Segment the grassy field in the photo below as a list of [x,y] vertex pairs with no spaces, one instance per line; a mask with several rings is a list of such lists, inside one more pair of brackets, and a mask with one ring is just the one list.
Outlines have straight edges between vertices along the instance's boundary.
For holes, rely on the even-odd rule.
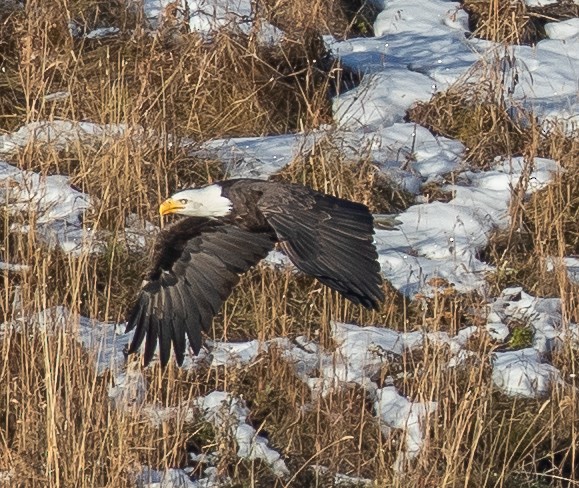
[[[443,367],[450,353],[447,347],[431,344],[402,358],[401,365],[385,366],[382,377],[398,372],[398,391],[415,401],[438,400],[439,408],[427,432],[423,452],[402,476],[391,468],[401,447],[399,434],[383,437],[366,393],[359,387],[344,388],[312,403],[310,391],[273,349],[247,368],[209,368],[192,372],[154,366],[146,370],[148,403],[179,407],[195,397],[220,388],[242,396],[251,410],[251,423],[285,459],[292,475],[277,480],[264,463],[238,459],[232,435],[203,421],[185,422],[181,415],[153,427],[137,411],[116,411],[107,398],[112,376],[96,374],[94,359],[66,332],[45,333],[28,318],[52,306],[65,305],[71,312],[71,329],[78,314],[104,321],[122,322],[140,284],[148,255],[129,250],[123,232],[131,214],[158,224],[157,205],[176,188],[218,180],[225,174],[217,161],[193,158],[179,145],[184,137],[199,141],[228,136],[276,134],[313,129],[332,120],[328,91],[340,89],[340,68],[326,62],[320,35],[329,32],[337,36],[370,34],[372,12],[367,6],[347,7],[337,0],[258,0],[260,15],[287,31],[286,41],[275,47],[262,47],[252,35],[221,31],[209,42],[188,30],[178,11],[168,11],[165,23],[155,35],[149,35],[137,10],[126,9],[123,0],[30,0],[24,8],[2,7],[0,18],[0,130],[8,133],[29,122],[60,119],[127,125],[126,135],[60,148],[33,142],[7,156],[12,164],[44,175],[67,174],[72,184],[95,198],[94,210],[85,218],[88,226],[108,233],[106,252],[99,255],[70,256],[45,247],[34,230],[24,235],[10,231],[14,223],[33,223],[40,217],[29,211],[13,216],[4,201],[0,202],[0,261],[30,265],[28,272],[1,272],[0,323],[18,320],[21,327],[5,329],[0,344],[0,486],[38,487],[133,487],[135,472],[145,465],[158,469],[188,466],[187,450],[221,452],[218,470],[237,487],[331,487],[335,472],[377,480],[377,486],[410,487],[562,487],[579,485],[579,397],[574,387],[579,367],[577,351],[567,344],[551,358],[569,385],[555,387],[548,397],[534,400],[509,398],[493,389],[489,364],[491,351],[501,347],[482,332],[468,343],[476,360],[453,370]],[[407,117],[436,133],[461,140],[468,148],[468,163],[474,168],[487,168],[496,155],[554,158],[565,170],[548,187],[526,200],[523,190],[513,196],[511,229],[495,236],[483,255],[497,270],[487,278],[495,295],[507,286],[519,285],[535,296],[561,297],[565,321],[579,322],[578,286],[570,282],[564,269],[548,270],[548,257],[579,254],[579,141],[555,130],[545,135],[536,124],[522,124],[509,117],[499,92],[499,72],[490,68],[484,85],[455,87],[410,110]],[[361,311],[309,279],[262,266],[246,275],[215,322],[214,337],[232,340],[309,334],[330,349],[329,320],[386,326],[399,330],[457,331],[466,325],[480,325],[485,299],[477,294],[459,295],[450,287],[433,298],[407,301],[386,283],[386,300],[380,312]],[[346,160],[326,139],[275,177],[304,183],[367,204],[376,212],[401,211],[411,203],[409,196],[393,187],[362,154],[358,160]],[[501,42],[533,42],[542,37],[538,11],[507,9],[501,1],[470,1],[465,4],[476,34]],[[120,35],[105,39],[72,39],[68,26],[72,20],[85,31],[104,26],[119,27]],[[423,194],[432,200],[448,198],[440,187],[427,186]],[[572,5],[559,15],[579,15]],[[326,466],[328,474],[312,469],[313,464]],[[69,94],[61,98],[46,97],[59,91]]]

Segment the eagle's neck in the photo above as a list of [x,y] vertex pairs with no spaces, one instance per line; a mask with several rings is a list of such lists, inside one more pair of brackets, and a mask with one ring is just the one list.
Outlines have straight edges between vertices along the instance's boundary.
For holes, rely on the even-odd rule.
[[202,187],[184,190],[173,195],[170,199],[177,202],[182,198],[186,203],[185,208],[180,209],[178,213],[182,215],[193,217],[202,217],[214,219],[222,218],[230,215],[233,209],[233,205],[232,201],[223,195],[223,190],[220,184],[213,184]]

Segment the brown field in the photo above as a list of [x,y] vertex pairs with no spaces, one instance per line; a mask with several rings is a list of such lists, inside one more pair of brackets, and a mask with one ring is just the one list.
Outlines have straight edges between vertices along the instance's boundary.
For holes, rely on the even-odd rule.
[[[153,427],[136,409],[116,410],[108,399],[111,374],[97,375],[93,358],[70,334],[78,314],[103,321],[122,322],[140,284],[148,254],[130,251],[123,236],[127,218],[133,213],[158,225],[157,204],[176,188],[217,180],[225,175],[218,162],[191,157],[179,144],[186,137],[199,142],[225,136],[277,134],[310,130],[331,121],[331,102],[326,94],[335,84],[336,65],[318,69],[313,61],[324,57],[320,34],[360,35],[371,29],[371,11],[334,0],[259,0],[261,15],[288,31],[288,40],[273,49],[258,45],[253,37],[234,32],[218,32],[210,44],[188,30],[176,14],[154,36],[147,35],[139,13],[125,9],[123,0],[30,0],[23,9],[3,7],[0,16],[0,129],[4,134],[33,121],[65,119],[128,126],[123,136],[60,148],[34,142],[6,156],[13,165],[45,175],[68,174],[71,183],[96,199],[86,224],[109,234],[104,254],[72,256],[45,247],[33,230],[26,235],[10,232],[14,223],[35,222],[33,213],[9,214],[6,202],[0,201],[0,261],[30,265],[28,272],[0,272],[0,324],[18,320],[21,327],[0,329],[0,486],[37,487],[131,487],[143,464],[159,470],[188,466],[187,450],[221,453],[217,469],[237,487],[330,487],[335,473],[368,478],[385,487],[579,487],[579,396],[576,391],[579,357],[570,344],[551,358],[569,384],[555,387],[549,397],[533,400],[511,399],[493,389],[488,358],[497,345],[482,333],[467,345],[479,360],[451,370],[444,367],[450,351],[432,344],[401,359],[398,391],[415,401],[438,400],[439,407],[427,430],[424,450],[403,476],[391,469],[400,448],[400,433],[383,437],[367,394],[359,387],[345,388],[316,400],[274,349],[246,368],[206,368],[194,372],[154,366],[144,373],[148,381],[147,403],[181,408],[191,399],[219,388],[243,396],[251,412],[250,422],[284,458],[292,475],[278,480],[264,463],[236,458],[236,444],[226,428],[218,429],[204,421],[185,422],[181,415]],[[522,125],[508,116],[490,69],[483,87],[457,87],[411,109],[407,117],[436,133],[459,139],[469,148],[468,161],[473,168],[485,168],[496,154],[553,157],[565,169],[552,184],[529,199],[516,192],[511,208],[512,228],[495,236],[484,255],[497,269],[488,279],[496,296],[507,286],[519,285],[535,296],[561,297],[565,320],[579,322],[578,286],[571,283],[563,269],[547,270],[547,257],[579,254],[579,142],[555,131],[545,136],[536,125]],[[330,320],[387,326],[399,330],[456,331],[467,325],[479,325],[484,299],[476,294],[460,295],[450,288],[434,298],[411,302],[386,285],[386,300],[380,312],[361,311],[311,280],[260,266],[244,277],[215,323],[215,337],[229,340],[307,335],[331,349]],[[277,178],[297,181],[368,204],[375,212],[397,212],[411,204],[409,197],[391,185],[365,157],[347,161],[328,139],[287,167]],[[473,30],[489,39],[528,43],[533,29],[522,30],[513,11],[499,7],[500,1],[465,1],[476,20]],[[60,304],[71,310],[70,330],[41,331],[28,317]],[[103,25],[119,27],[120,35],[105,40],[72,39],[67,26],[71,19],[88,30]],[[446,197],[436,188],[427,188],[431,198]],[[45,95],[65,91],[70,95],[56,100]],[[313,464],[328,467],[327,474],[313,469]],[[143,128],[138,141],[132,135]]]

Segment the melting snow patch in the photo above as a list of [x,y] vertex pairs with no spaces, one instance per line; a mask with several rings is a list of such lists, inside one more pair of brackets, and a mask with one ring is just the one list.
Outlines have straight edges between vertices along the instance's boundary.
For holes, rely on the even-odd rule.
[[218,139],[211,140],[203,144],[200,149],[192,151],[194,155],[219,158],[225,165],[228,178],[258,178],[265,179],[281,170],[299,156],[305,154],[311,150],[316,142],[326,135],[324,131],[318,131],[307,134],[290,134],[277,136]]
[[114,384],[110,386],[108,394],[113,405],[116,409],[123,410],[131,409],[134,406],[138,406],[143,405],[146,397],[146,382],[141,370],[128,369],[116,375],[113,380]]
[[568,275],[569,279],[576,284],[579,284],[579,257],[565,257],[561,260],[552,256],[547,263],[547,271],[553,271],[559,266],[564,266]]
[[496,352],[494,356],[492,377],[494,384],[506,394],[516,396],[535,397],[547,394],[554,383],[562,383],[559,371],[553,366],[543,361],[543,357],[554,351],[566,340],[576,342],[577,338],[575,332],[578,328],[574,323],[564,327],[561,309],[561,301],[557,298],[538,298],[527,294],[520,287],[505,289],[489,308],[486,328],[492,336],[499,340],[504,341],[510,333],[509,325],[511,321],[528,326],[534,333],[532,347],[516,351]]
[[511,104],[515,115],[519,105],[529,110],[543,122],[544,129],[548,130],[554,126],[560,127],[570,136],[579,129],[579,96],[577,90],[577,68],[579,61],[579,37],[575,36],[567,39],[546,39],[538,42],[536,46],[511,46],[507,54],[503,56],[505,86],[510,86],[507,102]]
[[561,40],[568,39],[579,36],[579,18],[572,18],[567,20],[556,22],[548,23],[544,26],[547,36],[552,39],[557,39]]
[[[334,117],[340,128],[350,130],[387,127],[397,123],[403,122],[406,112],[415,102],[429,99],[433,93],[433,87],[432,80],[421,74],[402,69],[389,69],[388,71],[376,73],[364,77],[359,86],[355,89],[347,92],[334,100]],[[411,92],[409,86],[413,87]]]
[[539,7],[549,5],[556,3],[560,0],[524,0],[524,2],[527,6],[534,7]]
[[564,327],[561,306],[560,298],[537,298],[526,293],[519,287],[504,289],[500,296],[489,306],[486,327],[492,337],[502,341],[506,339],[510,331],[508,326],[512,321],[530,327],[533,331],[533,347],[538,353],[547,354],[556,350],[563,342],[567,336],[568,328]]
[[[331,486],[340,487],[367,487],[374,486],[374,482],[369,479],[359,477],[344,475],[346,474],[336,473],[334,476],[334,484]],[[320,465],[315,465],[315,464],[310,467],[315,473],[323,475],[327,475],[330,471],[327,467]]]
[[250,412],[241,399],[235,398],[226,392],[214,391],[204,397],[196,398],[195,403],[203,414],[204,418],[218,428],[228,427],[232,435],[234,435],[238,446],[238,457],[249,459],[261,459],[271,466],[272,472],[277,476],[283,477],[289,475],[289,471],[278,452],[268,447],[268,441],[257,433],[253,427],[245,422]]
[[506,228],[509,223],[508,209],[513,189],[520,183],[528,179],[527,194],[544,186],[559,168],[555,161],[539,158],[528,164],[521,157],[506,161],[499,161],[491,170],[478,173],[467,171],[459,175],[460,185],[449,185],[443,188],[455,195],[448,203],[437,202],[415,205],[396,217],[401,223],[396,230],[377,230],[375,238],[384,274],[399,291],[411,297],[418,293],[433,294],[429,281],[436,277],[442,278],[461,293],[486,287],[485,273],[494,268],[478,260],[477,253],[485,247],[492,232],[498,228]]
[[460,142],[439,136],[435,136],[428,130],[418,125],[410,123],[397,123],[387,128],[379,128],[374,131],[359,130],[353,131],[339,129],[332,134],[332,142],[340,147],[344,155],[352,160],[359,159],[361,154],[367,154],[370,158],[390,180],[397,184],[403,189],[416,195],[420,192],[423,182],[435,181],[442,175],[456,171],[460,168],[465,150],[464,146]]
[[[48,144],[57,149],[64,149],[70,145],[77,144],[92,143],[112,138],[117,139],[130,132],[126,125],[118,124],[99,124],[87,122],[79,122],[63,120],[55,121],[41,121],[28,123],[13,133],[0,135],[0,154],[10,154],[33,143],[41,143]],[[142,132],[139,128],[136,132]]]
[[576,283],[579,283],[579,258],[575,257],[565,257],[563,260],[567,269],[568,274],[571,280]]
[[25,233],[31,230],[31,222],[35,222],[35,230],[40,238],[49,246],[57,246],[65,252],[78,254],[89,251],[94,252],[100,250],[100,244],[91,230],[84,228],[82,223],[84,214],[91,206],[91,200],[89,196],[71,187],[67,177],[58,175],[50,176],[43,176],[37,173],[29,171],[23,171],[5,162],[0,161],[0,196],[7,204],[8,211],[13,215],[22,214],[26,216],[26,223],[13,223],[10,230]]
[[193,481],[190,468],[183,469],[169,469],[163,472],[144,467],[142,471],[137,475],[136,479],[137,487],[142,488],[218,488],[223,486],[227,486],[226,480],[218,477],[216,468],[207,468],[204,473],[206,477]]
[[26,272],[30,270],[30,266],[21,264],[14,264],[3,262],[0,261],[0,271],[14,272],[18,273],[22,272]]
[[159,231],[159,227],[147,221],[144,221],[135,214],[130,214],[126,220],[125,235],[124,235],[128,248],[132,251],[138,252],[147,249],[148,242],[151,242]]
[[[480,53],[493,44],[478,40],[474,42],[468,41],[464,33],[468,31],[468,15],[461,9],[459,3],[437,0],[432,0],[426,3],[421,0],[394,0],[381,3],[384,9],[379,14],[374,24],[375,38],[361,38],[342,41],[326,39],[328,46],[344,65],[353,70],[363,73],[383,73],[384,80],[391,78],[393,82],[393,90],[385,89],[383,102],[389,100],[400,110],[404,104],[403,98],[408,97],[417,100],[428,100],[435,91],[446,88],[460,79],[480,58]],[[385,106],[386,114],[392,114],[392,110]],[[408,82],[404,87],[404,76]],[[353,91],[360,93],[360,87]]]
[[264,344],[257,340],[252,340],[254,341],[236,343],[222,342],[214,342],[211,351],[211,366],[232,366],[230,365],[240,366],[252,362],[264,348]]
[[505,80],[505,89],[515,112],[521,104],[538,115],[548,129],[554,125],[562,126],[570,135],[579,127],[577,83],[577,59],[579,50],[576,19],[550,24],[547,30],[553,38],[540,41],[536,46],[510,46],[505,56],[504,46],[465,35],[468,30],[468,16],[458,3],[439,0],[432,0],[426,3],[421,0],[392,0],[384,3],[374,25],[375,38],[362,38],[337,41],[331,37],[326,39],[328,46],[346,68],[368,75],[358,87],[335,99],[336,120],[352,127],[387,125],[400,121],[413,101],[429,100],[433,93],[447,88],[455,83],[468,80],[477,84],[478,61],[480,67],[501,66]]
[[560,371],[552,365],[542,362],[538,351],[532,348],[521,350],[495,353],[493,364],[492,377],[494,384],[506,394],[512,396],[519,396],[533,398],[547,394],[551,389],[553,382],[560,382]]
[[390,386],[377,390],[374,406],[377,415],[382,425],[384,435],[389,436],[392,429],[403,429],[403,446],[395,462],[394,469],[399,472],[403,471],[407,462],[416,458],[421,451],[424,440],[425,425],[430,415],[437,411],[438,402],[412,402],[398,393],[395,387]]
[[346,158],[355,161],[366,155],[392,180],[404,189],[413,193],[419,193],[422,180],[430,181],[440,175],[456,171],[460,166],[465,149],[460,142],[431,134],[426,128],[409,123],[397,123],[390,127],[373,130],[352,130],[348,128],[339,128],[335,130],[323,129],[307,134],[291,134],[287,135],[251,138],[240,138],[211,140],[191,152],[197,156],[216,157],[222,161],[226,167],[228,177],[235,178],[243,177],[266,178],[276,173],[293,161],[311,151],[316,143],[327,137],[329,144],[339,149]]
[[2,324],[3,329],[11,328],[17,331],[22,331],[24,326],[33,326],[35,330],[50,334],[54,333],[59,330],[69,330],[80,344],[91,353],[95,353],[95,365],[99,375],[109,370],[116,374],[125,370],[125,358],[124,351],[132,337],[132,332],[124,334],[124,327],[110,323],[103,323],[81,316],[72,315],[66,307],[59,306],[43,310],[30,316],[23,316],[11,323]]
[[261,43],[269,45],[279,43],[283,38],[283,32],[271,24],[261,19],[259,23],[255,22],[256,18],[253,3],[249,0],[143,0],[143,6],[145,14],[154,29],[162,27],[164,20],[172,17],[171,12],[186,12],[190,30],[209,35],[223,28],[237,29],[246,34],[255,34]]
[[113,27],[105,27],[101,28],[97,28],[87,33],[84,37],[88,39],[100,39],[112,37],[119,35],[121,32],[119,28]]
[[127,347],[132,337],[133,333],[124,333],[124,327],[116,324],[107,323],[103,323],[83,317],[79,318],[76,338],[85,348],[96,353],[96,365],[98,373],[101,374],[108,370],[116,374],[125,369],[125,356],[124,351]]

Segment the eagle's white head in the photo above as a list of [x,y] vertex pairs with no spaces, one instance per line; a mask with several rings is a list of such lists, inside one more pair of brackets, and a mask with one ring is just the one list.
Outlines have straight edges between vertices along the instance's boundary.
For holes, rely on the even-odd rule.
[[206,217],[218,218],[228,215],[232,209],[232,202],[227,198],[222,196],[222,189],[220,185],[215,184],[195,189],[188,189],[176,193],[162,203],[159,210],[161,215],[165,215],[174,213],[187,216]]

